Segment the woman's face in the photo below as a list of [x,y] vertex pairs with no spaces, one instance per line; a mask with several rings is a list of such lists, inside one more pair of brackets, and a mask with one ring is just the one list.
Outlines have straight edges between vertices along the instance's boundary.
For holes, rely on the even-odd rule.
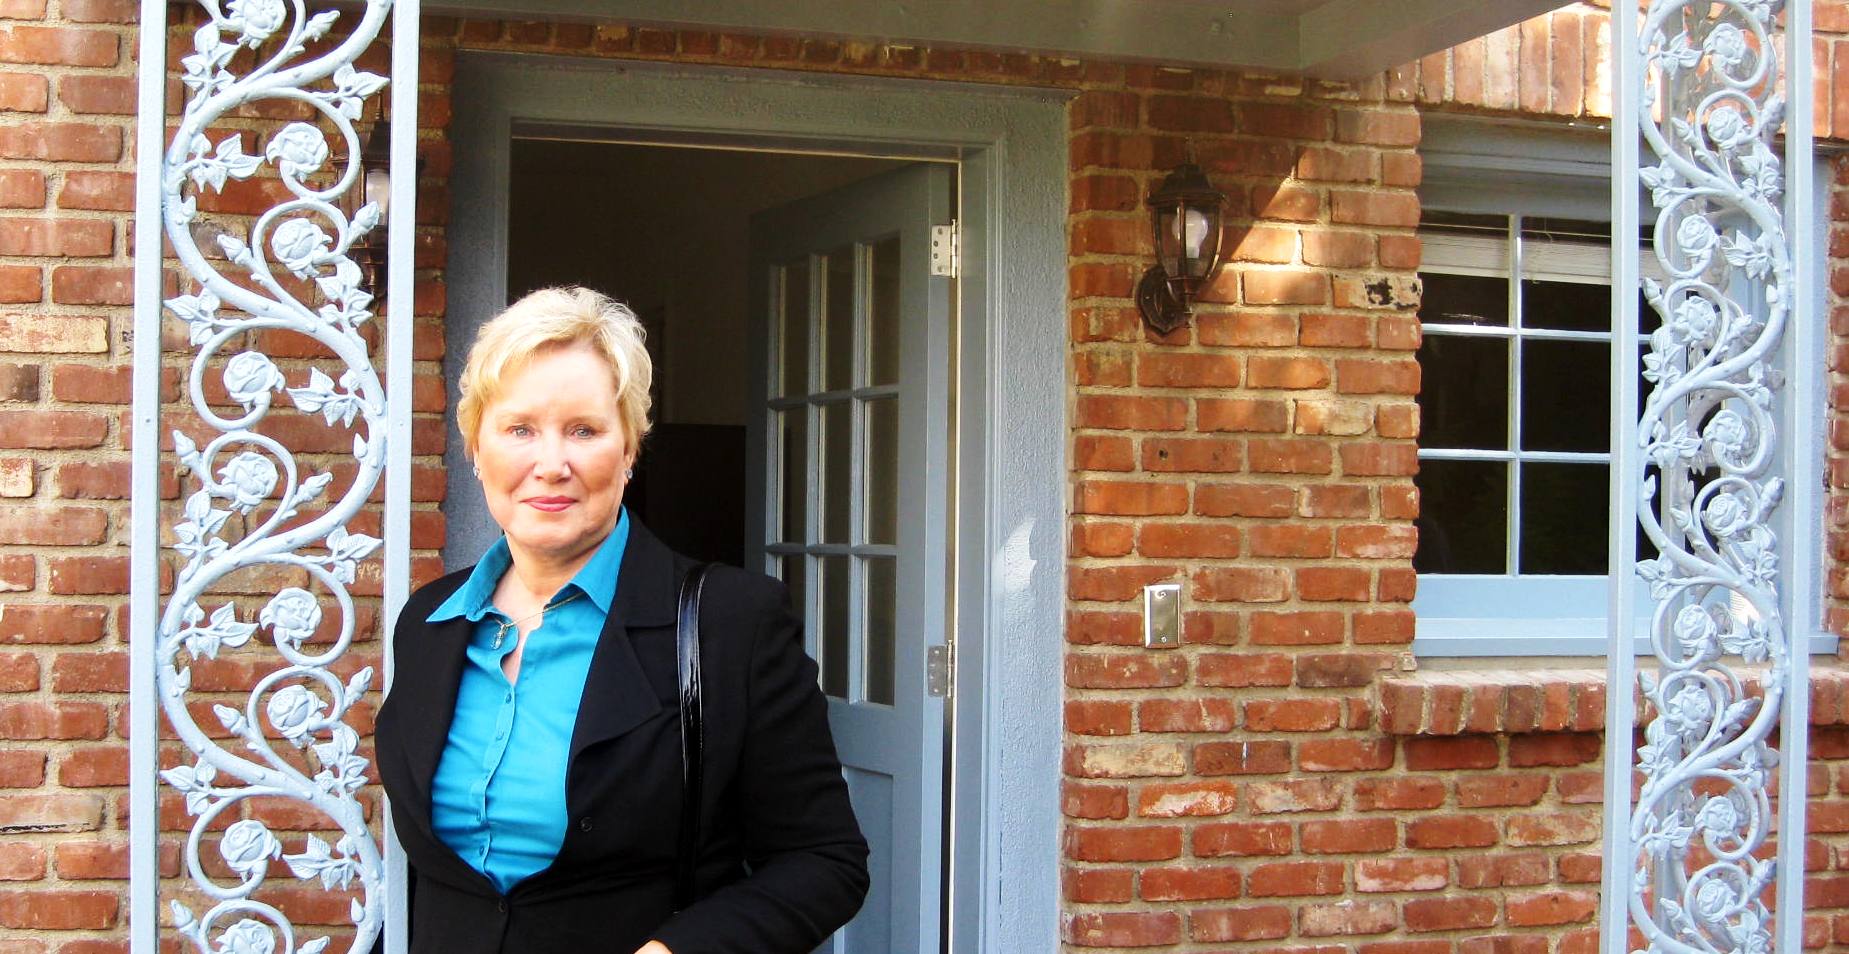
[[507,537],[514,556],[568,563],[589,554],[615,526],[633,455],[622,430],[614,381],[608,362],[587,344],[541,350],[522,368],[503,377],[498,397],[484,409],[477,438],[476,461],[488,508]]

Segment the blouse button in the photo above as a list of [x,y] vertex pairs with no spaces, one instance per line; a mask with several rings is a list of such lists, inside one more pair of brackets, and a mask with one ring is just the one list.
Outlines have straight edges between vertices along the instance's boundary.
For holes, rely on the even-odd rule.
[[590,832],[593,828],[593,823],[589,817],[585,817],[580,820],[579,828],[582,832]]
[[503,914],[507,913],[508,907],[507,901],[504,899],[500,899],[497,904],[498,911]]

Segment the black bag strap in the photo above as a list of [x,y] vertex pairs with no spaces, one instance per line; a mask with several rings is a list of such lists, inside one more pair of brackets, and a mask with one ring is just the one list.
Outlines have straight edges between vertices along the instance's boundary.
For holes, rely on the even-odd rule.
[[680,911],[692,904],[696,895],[696,875],[701,837],[701,806],[703,739],[699,629],[700,598],[707,565],[697,563],[681,582],[678,604],[676,650],[679,689],[680,723],[683,770],[683,801],[674,890],[674,911]]

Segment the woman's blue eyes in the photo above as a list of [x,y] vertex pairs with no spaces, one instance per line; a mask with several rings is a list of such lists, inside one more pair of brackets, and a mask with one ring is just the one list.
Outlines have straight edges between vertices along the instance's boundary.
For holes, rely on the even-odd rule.
[[[596,436],[598,432],[595,428],[581,425],[572,428],[570,432],[574,437],[587,438]],[[530,436],[534,431],[526,425],[510,425],[507,430],[510,435],[518,437]]]

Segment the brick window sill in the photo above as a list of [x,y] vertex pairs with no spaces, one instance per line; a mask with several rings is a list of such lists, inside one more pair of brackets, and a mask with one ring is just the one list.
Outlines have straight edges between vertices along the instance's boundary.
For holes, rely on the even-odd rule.
[[[1389,676],[1379,683],[1379,725],[1391,736],[1443,736],[1467,734],[1515,734],[1539,732],[1601,732],[1605,723],[1606,673],[1601,669],[1427,671]],[[1815,725],[1849,725],[1849,672],[1838,668],[1817,668],[1814,659],[1810,677],[1810,724]],[[1757,685],[1757,671],[1742,674],[1750,689]]]

